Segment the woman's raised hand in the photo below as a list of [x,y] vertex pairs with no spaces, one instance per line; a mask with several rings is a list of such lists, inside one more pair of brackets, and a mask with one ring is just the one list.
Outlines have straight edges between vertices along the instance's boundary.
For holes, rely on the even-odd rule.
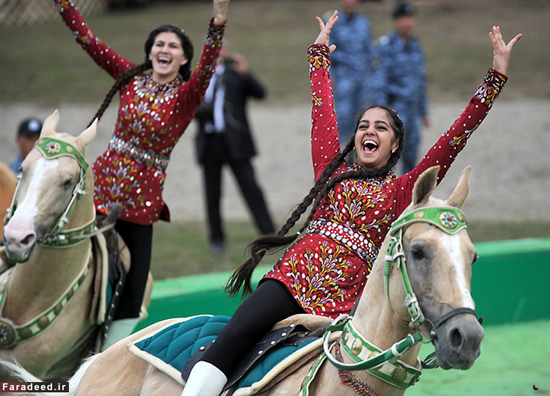
[[213,0],[214,16],[214,24],[218,25],[222,25],[226,22],[228,13],[228,8],[230,0]]
[[497,70],[500,73],[506,75],[512,50],[514,46],[519,40],[522,36],[522,34],[516,35],[507,45],[504,41],[499,26],[493,26],[492,30],[489,34],[493,48],[493,69]]
[[328,20],[326,25],[320,17],[316,17],[320,28],[320,32],[314,44],[323,44],[328,46],[331,52],[335,50],[336,46],[334,44],[329,46],[329,37],[332,28],[339,18],[338,15],[338,11],[335,11]]

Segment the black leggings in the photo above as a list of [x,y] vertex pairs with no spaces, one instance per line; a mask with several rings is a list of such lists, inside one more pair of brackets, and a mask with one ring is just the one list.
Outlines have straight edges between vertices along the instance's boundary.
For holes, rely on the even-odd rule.
[[115,316],[115,319],[137,318],[139,315],[146,286],[151,262],[153,229],[152,225],[140,225],[120,220],[116,221],[115,229],[120,235],[128,247],[131,257],[131,268],[127,275],[126,280]]
[[229,322],[223,329],[213,344],[205,352],[201,360],[211,363],[219,369],[228,377],[236,366],[265,334],[270,331],[277,322],[295,314],[301,314],[306,313],[282,283],[276,280],[265,279],[258,287],[239,307]]

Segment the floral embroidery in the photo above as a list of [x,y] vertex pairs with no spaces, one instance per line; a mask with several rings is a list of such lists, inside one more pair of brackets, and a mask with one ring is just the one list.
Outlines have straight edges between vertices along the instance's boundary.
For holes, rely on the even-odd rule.
[[449,141],[450,146],[458,146],[462,144],[465,144],[467,140],[471,135],[479,126],[479,122],[473,129],[467,130],[460,134],[461,135],[454,136],[450,142]]
[[485,104],[490,109],[494,101],[498,96],[501,90],[507,81],[506,77],[491,69],[487,74],[483,83],[479,87],[475,95],[480,101],[480,102]]
[[[315,252],[311,249],[307,249],[302,258],[305,270],[302,275],[292,270],[289,274],[292,279],[292,286],[295,292],[296,298],[301,302],[304,307],[308,307],[312,309],[321,308],[328,304],[338,304],[344,301],[346,291],[338,286],[342,282],[348,277],[349,262],[341,257],[344,250],[341,246],[334,246],[324,242]],[[288,263],[290,267],[297,268],[297,256],[292,256]]]
[[310,73],[315,70],[322,69],[329,70],[331,62],[330,59],[330,52],[327,46],[319,45],[312,45],[308,50],[308,58]]
[[321,107],[323,106],[323,102],[321,98],[318,96],[314,94],[312,94],[312,98],[313,102],[316,107]]

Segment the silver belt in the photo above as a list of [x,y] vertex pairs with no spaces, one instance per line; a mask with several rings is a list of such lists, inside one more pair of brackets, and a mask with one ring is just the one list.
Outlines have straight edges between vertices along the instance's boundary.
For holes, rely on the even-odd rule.
[[363,259],[372,264],[377,258],[379,250],[365,235],[356,231],[345,225],[325,220],[317,220],[311,222],[307,229],[307,233],[317,233],[325,236],[340,244],[344,245],[359,255]]
[[115,137],[113,137],[109,143],[109,147],[122,153],[127,155],[131,158],[150,165],[164,169],[166,169],[169,163],[170,157],[147,151],[134,146],[127,142]]

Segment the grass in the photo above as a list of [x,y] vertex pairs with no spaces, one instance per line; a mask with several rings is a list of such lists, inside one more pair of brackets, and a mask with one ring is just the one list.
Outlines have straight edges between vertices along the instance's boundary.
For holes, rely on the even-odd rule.
[[[550,393],[550,377],[548,348],[543,346],[545,342],[545,336],[550,329],[550,321],[536,321],[494,326],[484,326],[485,336],[481,346],[481,355],[471,369],[465,371],[459,370],[424,370],[418,383],[407,392],[406,396],[505,396],[517,396],[546,395]],[[423,345],[420,353],[421,357],[427,356],[433,349],[431,345]]]
[[[508,89],[505,100],[527,97],[550,97],[550,81],[547,77],[547,66],[550,62],[550,51],[542,51],[550,40],[550,3],[546,0],[421,0],[416,0],[419,9],[417,33],[425,48],[429,78],[429,96],[432,101],[462,100],[471,94],[471,81],[478,81],[481,74],[491,63],[491,49],[487,34],[493,24],[499,24],[508,40],[517,32],[524,32],[524,38],[514,51],[510,72],[513,77],[514,89]],[[0,26],[1,78],[0,102],[32,102],[51,106],[61,103],[99,103],[112,82],[75,43],[68,30],[56,15],[52,20],[34,25],[12,26]],[[242,53],[248,58],[250,65],[265,81],[271,93],[268,100],[274,103],[288,104],[310,101],[305,50],[313,41],[319,31],[313,16],[326,14],[338,5],[337,0],[287,0],[269,1],[235,0],[231,2],[227,35],[234,51]],[[114,49],[132,61],[140,62],[144,56],[142,47],[148,32],[157,25],[174,22],[185,28],[195,45],[196,61],[212,6],[209,1],[155,1],[146,7],[115,11],[86,18],[90,28]],[[391,29],[389,14],[394,1],[363,1],[360,9],[372,20],[374,37],[378,37]]]
[[[155,224],[153,249],[152,270],[155,279],[161,279],[224,271],[232,271],[245,261],[246,257],[245,252],[246,248],[256,237],[256,231],[250,222],[242,220],[230,220],[226,221],[227,234],[228,238],[225,255],[214,255],[210,253],[207,235],[206,222],[199,220],[189,220],[170,223],[160,222]],[[527,221],[521,222],[477,221],[471,220],[468,228],[470,237],[474,243],[503,240],[527,238],[550,238],[550,221],[543,222]],[[272,264],[278,259],[280,255],[265,256],[263,264]]]

